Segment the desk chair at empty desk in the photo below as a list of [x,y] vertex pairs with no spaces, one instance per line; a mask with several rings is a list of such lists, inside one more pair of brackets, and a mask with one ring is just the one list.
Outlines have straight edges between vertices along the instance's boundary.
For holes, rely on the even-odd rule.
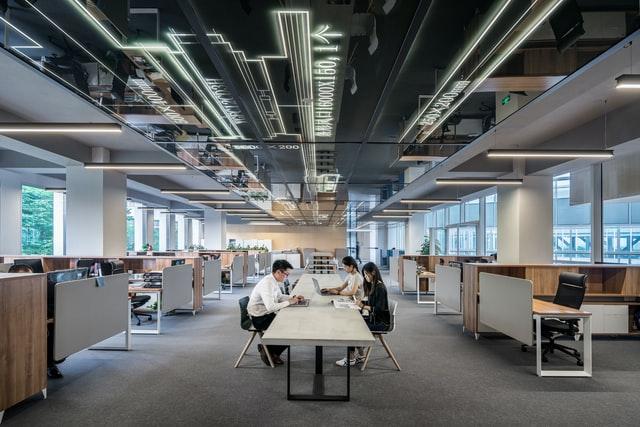
[[132,334],[150,334],[159,335],[161,332],[161,321],[162,315],[172,311],[180,309],[190,303],[193,297],[193,289],[192,285],[193,277],[193,266],[188,264],[167,267],[163,269],[161,285],[158,287],[144,287],[140,281],[132,282],[129,287],[129,293],[134,295],[139,294],[147,294],[157,296],[156,313],[156,325],[155,329],[136,329],[132,330]]
[[[540,300],[533,298],[533,283],[529,280],[482,272],[479,276],[480,280],[479,309],[479,323],[511,337],[526,345],[533,345],[535,331],[536,353],[536,371],[538,376],[573,377],[592,377],[592,356],[591,313],[570,307]],[[582,320],[583,324],[584,356],[583,370],[556,370],[542,369],[543,348],[542,340],[545,329],[542,324],[543,319]],[[535,321],[536,328],[534,332],[532,319]],[[553,345],[552,341],[549,346]]]

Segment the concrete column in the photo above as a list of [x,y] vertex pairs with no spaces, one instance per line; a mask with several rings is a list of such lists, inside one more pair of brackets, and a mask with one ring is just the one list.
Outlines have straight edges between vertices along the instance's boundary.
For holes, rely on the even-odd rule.
[[204,245],[206,249],[211,249],[213,250],[226,248],[226,214],[212,209],[205,209],[204,214]]
[[146,223],[145,212],[143,209],[139,209],[142,205],[138,203],[132,203],[131,207],[134,220],[134,244],[133,251],[142,251],[146,243],[145,238],[145,227]]
[[60,192],[54,192],[53,195],[53,255],[64,255],[65,253],[65,195]]
[[144,240],[143,244],[145,245],[149,243],[154,246],[154,210],[146,209],[142,212],[144,212],[144,236],[143,240]]
[[121,172],[97,170],[87,170],[80,166],[67,167],[66,177],[67,199],[67,216],[66,243],[67,255],[78,256],[124,256],[126,251],[126,200],[127,196],[126,175]]
[[423,243],[426,232],[425,225],[425,214],[414,213],[408,221],[405,230],[405,254],[416,254],[420,253],[422,243]]
[[22,253],[22,237],[21,233],[22,227],[22,185],[17,176],[13,176],[9,174],[2,174],[0,177],[0,253],[10,255],[18,255]]
[[177,249],[178,244],[177,237],[177,229],[176,214],[169,214],[165,215],[167,219],[167,242],[166,244],[167,250],[173,250]]
[[591,262],[603,262],[603,235],[604,231],[603,220],[603,190],[602,167],[602,163],[591,165],[591,174],[592,184],[591,188],[592,192],[591,196]]
[[553,229],[553,201],[552,176],[529,176],[524,178],[523,186],[499,186],[497,192],[498,263],[552,263],[553,257],[552,245]]
[[167,251],[168,235],[169,230],[168,221],[169,215],[165,214],[158,214],[159,222],[159,247],[153,249],[159,251]]
[[176,234],[177,236],[176,245],[176,249],[182,250],[186,249],[186,235],[185,231],[186,225],[186,221],[183,215],[175,215]]

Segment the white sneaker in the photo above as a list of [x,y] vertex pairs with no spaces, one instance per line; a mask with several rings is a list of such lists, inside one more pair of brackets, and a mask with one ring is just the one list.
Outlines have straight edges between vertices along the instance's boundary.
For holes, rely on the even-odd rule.
[[356,359],[354,359],[348,360],[345,356],[345,358],[339,360],[335,362],[337,366],[345,367],[347,366],[347,362],[350,366],[354,366],[356,363]]

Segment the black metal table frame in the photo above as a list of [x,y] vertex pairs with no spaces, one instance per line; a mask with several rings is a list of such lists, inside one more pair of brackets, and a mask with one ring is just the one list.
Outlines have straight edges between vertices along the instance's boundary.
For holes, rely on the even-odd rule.
[[291,371],[290,367],[291,359],[291,346],[287,346],[287,400],[312,401],[350,401],[350,352],[354,350],[354,347],[347,347],[347,390],[345,395],[330,395],[324,394],[323,355],[323,346],[316,346],[315,365],[315,372],[313,390],[312,394],[291,394]]

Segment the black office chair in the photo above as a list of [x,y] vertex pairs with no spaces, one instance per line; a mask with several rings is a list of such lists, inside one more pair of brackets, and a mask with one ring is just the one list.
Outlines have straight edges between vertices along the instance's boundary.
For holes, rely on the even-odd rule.
[[33,273],[33,268],[32,270],[31,266],[19,264],[14,264],[9,267],[8,272],[9,273]]
[[[543,348],[542,361],[547,362],[547,354],[552,353],[556,350],[560,351],[576,359],[578,366],[583,366],[583,362],[582,357],[579,351],[573,348],[556,343],[556,339],[563,336],[574,337],[579,334],[579,325],[577,319],[543,319],[541,325],[541,332],[543,337],[548,339],[548,343],[543,343]],[[559,277],[558,289],[552,303],[576,309],[580,309],[586,292],[586,283],[587,275],[583,274],[568,272],[562,272]]]
[[146,304],[150,300],[151,296],[149,295],[136,295],[131,298],[131,314],[136,318],[137,322],[137,326],[141,326],[141,320],[139,316],[147,316],[149,321],[153,320],[152,319],[152,315],[148,313],[140,312],[138,309]]
[[[246,296],[239,300],[241,319],[241,328],[252,333],[233,368],[237,368],[245,355],[257,334],[261,340],[263,332],[254,327],[247,309],[250,297]],[[262,344],[263,349],[272,368],[275,367],[270,354],[266,345]]]

